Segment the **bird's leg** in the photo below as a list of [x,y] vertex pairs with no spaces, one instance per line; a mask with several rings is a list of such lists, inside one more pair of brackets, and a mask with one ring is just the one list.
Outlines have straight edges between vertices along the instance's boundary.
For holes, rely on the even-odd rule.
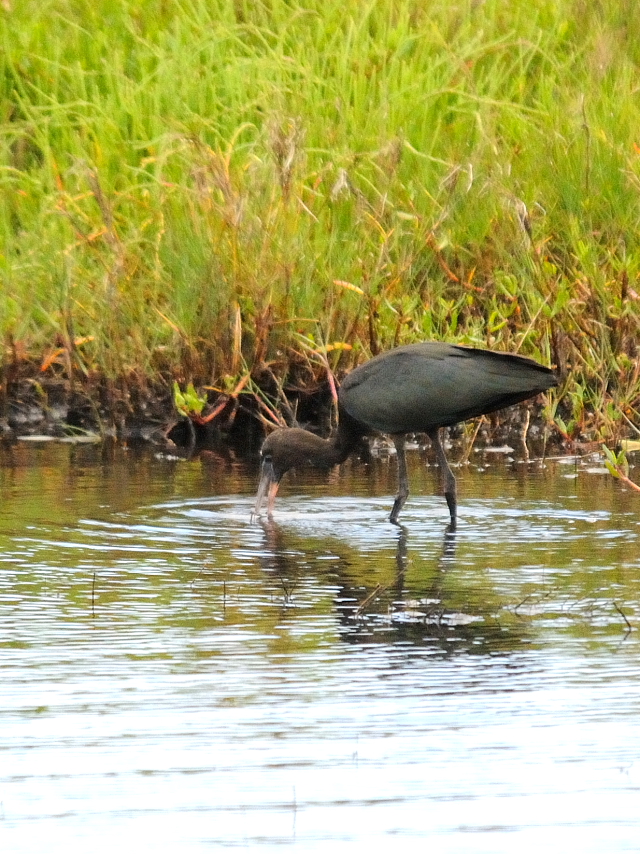
[[443,491],[449,508],[451,520],[451,530],[455,530],[456,526],[457,505],[456,490],[456,480],[449,466],[441,441],[439,429],[435,429],[428,433],[429,438],[436,453],[436,456],[442,472]]
[[405,435],[392,436],[392,438],[396,449],[398,476],[398,492],[389,518],[391,523],[398,524],[398,516],[409,494],[407,469],[405,451]]
[[274,471],[273,462],[270,455],[263,456],[261,467],[261,474],[254,507],[251,518],[260,516],[262,505],[267,498],[267,515],[270,519],[273,513],[276,495],[279,487],[280,480]]
[[279,481],[276,481],[269,486],[268,495],[267,510],[267,514],[270,519],[273,514],[274,505],[279,486]]

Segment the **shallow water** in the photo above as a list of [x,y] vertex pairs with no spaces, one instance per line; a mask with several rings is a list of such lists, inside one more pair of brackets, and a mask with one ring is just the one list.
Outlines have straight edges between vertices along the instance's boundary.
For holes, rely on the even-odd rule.
[[455,535],[446,534],[447,508],[437,491],[437,474],[417,452],[410,455],[411,496],[402,514],[403,529],[388,525],[395,476],[393,459],[349,464],[329,477],[293,476],[282,485],[273,524],[249,520],[258,473],[229,453],[185,461],[109,447],[17,443],[0,451],[0,713],[0,841],[4,852],[128,849],[189,852],[220,846],[267,850],[297,844],[304,850],[345,850],[392,838],[412,851],[430,841],[439,852],[530,850],[535,846],[586,852],[637,851],[640,837],[640,569],[638,498],[604,473],[596,460],[521,464],[499,454],[477,454],[458,473],[461,524]]

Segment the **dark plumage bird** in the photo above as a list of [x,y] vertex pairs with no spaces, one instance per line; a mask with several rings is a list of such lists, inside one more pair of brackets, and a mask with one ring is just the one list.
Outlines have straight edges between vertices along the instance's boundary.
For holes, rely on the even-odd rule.
[[521,402],[558,384],[553,371],[528,358],[502,353],[437,342],[426,342],[401,347],[379,355],[351,372],[345,379],[339,391],[339,428],[328,441],[300,428],[283,428],[272,433],[264,442],[261,453],[262,465],[254,512],[259,515],[263,502],[267,498],[267,513],[271,515],[280,481],[290,468],[306,465],[327,468],[342,463],[356,448],[362,436],[372,433],[390,434],[397,450],[399,488],[389,519],[394,524],[409,494],[405,452],[405,434],[425,432],[430,438],[443,474],[444,493],[450,512],[452,528],[456,523],[456,484],[440,440],[439,429]]

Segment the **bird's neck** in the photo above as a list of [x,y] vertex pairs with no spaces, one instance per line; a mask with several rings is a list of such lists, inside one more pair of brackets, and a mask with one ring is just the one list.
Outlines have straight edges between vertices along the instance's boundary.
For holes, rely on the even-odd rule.
[[362,434],[362,430],[359,425],[341,412],[339,427],[335,434],[328,439],[324,439],[317,435],[299,428],[290,428],[274,434],[266,442],[264,447],[268,449],[269,443],[273,446],[282,442],[286,450],[284,454],[287,464],[287,468],[308,464],[321,468],[329,468],[343,463],[355,449]]
[[339,427],[335,435],[328,440],[327,444],[331,444],[336,460],[335,464],[339,464],[345,461],[350,454],[356,449],[363,435],[367,432],[362,425],[357,422],[347,414],[345,410],[341,408],[340,413]]
[[304,457],[314,465],[323,468],[329,468],[345,461],[353,449],[355,445],[350,436],[339,429],[330,439],[324,439],[308,431],[301,431],[306,435],[297,437],[299,442],[298,449]]

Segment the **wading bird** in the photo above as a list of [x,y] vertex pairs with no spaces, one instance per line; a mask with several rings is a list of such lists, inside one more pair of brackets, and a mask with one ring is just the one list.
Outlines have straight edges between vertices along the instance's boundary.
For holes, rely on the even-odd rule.
[[400,347],[377,356],[349,373],[338,391],[339,423],[337,433],[327,440],[301,428],[281,428],[267,437],[261,449],[261,474],[254,511],[258,516],[266,497],[268,516],[272,513],[280,481],[289,469],[306,465],[327,469],[344,461],[355,450],[363,435],[381,433],[391,435],[397,451],[398,490],[389,519],[395,524],[409,493],[405,451],[406,434],[425,433],[430,438],[442,471],[443,489],[451,517],[451,526],[455,529],[457,507],[455,478],[447,462],[439,433],[440,429],[521,402],[558,384],[553,371],[525,357],[438,342],[425,342]]

